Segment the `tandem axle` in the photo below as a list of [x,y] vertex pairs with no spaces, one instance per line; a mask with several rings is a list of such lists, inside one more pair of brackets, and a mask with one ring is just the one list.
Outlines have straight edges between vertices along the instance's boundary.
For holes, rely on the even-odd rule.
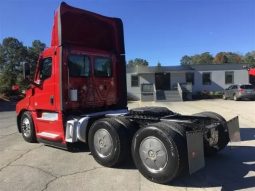
[[[236,117],[227,122],[222,117],[215,113],[209,112],[204,112],[190,116],[177,114],[165,108],[159,107],[145,107],[143,108],[137,108],[133,110],[124,110],[108,111],[88,114],[74,117],[66,122],[66,142],[72,143],[81,141],[87,143],[89,138],[89,129],[93,126],[91,122],[97,123],[99,117],[101,122],[103,121],[107,122],[111,125],[108,120],[117,122],[124,126],[129,136],[128,139],[135,139],[138,130],[142,128],[146,129],[147,127],[154,126],[156,127],[153,131],[158,131],[157,127],[159,126],[165,125],[167,130],[171,130],[178,134],[183,139],[183,143],[186,143],[179,152],[186,153],[187,157],[185,160],[188,164],[189,173],[192,174],[205,166],[204,158],[204,154],[211,155],[216,153],[225,147],[229,141],[240,141],[240,137],[238,117]],[[149,137],[139,146],[148,151],[142,151],[147,153],[148,160],[157,160],[157,152],[146,148],[146,145],[154,142],[157,144],[161,145],[162,152],[166,153],[169,152],[161,141],[153,136]],[[111,147],[106,143],[111,142],[111,135],[105,130],[101,130],[94,136],[99,137],[101,133],[108,138],[105,142],[103,138],[98,140],[98,145],[94,142],[95,145],[89,147],[97,147],[102,149],[106,147]],[[104,158],[102,154],[98,151],[98,155]],[[147,167],[153,172],[154,172],[152,167]],[[159,182],[154,177],[153,181]],[[178,144],[175,141],[174,144]]]

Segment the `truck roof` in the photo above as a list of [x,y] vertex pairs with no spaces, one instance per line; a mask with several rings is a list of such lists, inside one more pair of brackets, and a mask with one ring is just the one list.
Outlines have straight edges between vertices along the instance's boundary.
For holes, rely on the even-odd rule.
[[[113,52],[120,54],[125,54],[124,44],[123,25],[121,19],[117,18],[113,18],[100,15],[89,11],[76,8],[70,6],[66,3],[62,2],[59,8],[55,12],[52,33],[51,46],[72,45],[85,46],[86,48],[106,51]],[[97,38],[95,38],[95,34],[97,34]]]

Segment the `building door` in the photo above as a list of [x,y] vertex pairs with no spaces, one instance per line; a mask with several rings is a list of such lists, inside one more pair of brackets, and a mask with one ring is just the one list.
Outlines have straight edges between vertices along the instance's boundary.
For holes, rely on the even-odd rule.
[[155,84],[156,90],[170,90],[170,86],[171,88],[170,83],[171,85],[170,80],[170,73],[155,73]]

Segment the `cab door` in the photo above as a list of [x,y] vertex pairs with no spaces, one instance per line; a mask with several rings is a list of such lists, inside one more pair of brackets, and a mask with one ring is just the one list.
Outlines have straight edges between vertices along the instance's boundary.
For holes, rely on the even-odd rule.
[[41,110],[54,111],[56,110],[55,95],[55,80],[53,62],[54,62],[54,58],[53,49],[52,51],[48,51],[40,58],[39,63],[38,71],[37,72],[35,81],[38,85],[34,90],[34,108],[37,110]]
[[56,57],[54,48],[50,48],[43,52],[43,54],[40,58],[35,78],[35,82],[37,85],[33,88],[34,93],[33,100],[35,111],[33,114],[33,118],[35,123],[36,129],[36,134],[37,138],[44,139],[44,140],[62,142],[64,139],[64,134],[62,126],[62,115],[57,110],[56,103],[56,99],[55,101],[58,85],[56,82],[55,70],[57,57]]

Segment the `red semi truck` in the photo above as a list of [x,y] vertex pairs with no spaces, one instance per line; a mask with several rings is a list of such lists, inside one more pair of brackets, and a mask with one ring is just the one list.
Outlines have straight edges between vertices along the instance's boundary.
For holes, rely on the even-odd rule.
[[250,67],[252,68],[248,68],[249,79],[249,83],[253,85],[254,87],[255,85],[255,67]]
[[[17,103],[16,109],[18,130],[27,142],[40,142],[60,148],[70,149],[77,142],[87,143],[95,160],[103,166],[112,167],[119,165],[126,160],[131,159],[142,174],[151,181],[162,183],[166,183],[172,180],[186,170],[191,173],[195,172],[204,166],[204,154],[209,155],[215,154],[226,146],[230,140],[239,141],[239,126],[237,117],[227,122],[224,118],[214,112],[204,112],[190,116],[182,115],[163,107],[146,107],[127,110],[127,99],[124,42],[122,21],[117,18],[111,18],[69,6],[65,3],[61,3],[54,16],[54,21],[52,33],[51,47],[44,50],[39,57],[34,78],[31,82],[31,87],[27,89],[25,97]],[[25,63],[23,68],[24,78],[28,76],[30,72],[29,64]]]

